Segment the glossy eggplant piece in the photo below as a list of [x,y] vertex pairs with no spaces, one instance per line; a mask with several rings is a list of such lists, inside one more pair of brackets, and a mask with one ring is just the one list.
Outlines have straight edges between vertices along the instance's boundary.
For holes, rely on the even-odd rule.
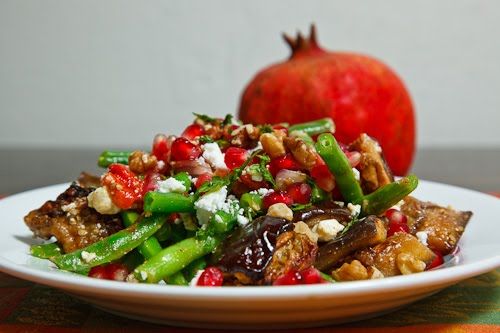
[[349,229],[345,234],[338,238],[326,243],[319,248],[318,255],[315,262],[315,267],[321,270],[327,270],[333,267],[343,258],[351,254],[360,249],[375,245],[384,241],[387,236],[387,232],[384,226],[384,222],[376,216],[368,216],[358,222]]
[[322,220],[335,219],[340,223],[345,226],[350,222],[352,218],[351,213],[347,208],[343,208],[339,206],[313,206],[313,207],[299,211],[294,213],[294,222],[303,221],[311,228]]
[[266,267],[272,258],[275,248],[278,236],[288,231],[294,230],[292,222],[282,218],[267,216],[262,216],[236,231],[217,249],[216,256],[216,265],[225,273],[236,276],[240,283],[249,284],[256,284],[263,280]]

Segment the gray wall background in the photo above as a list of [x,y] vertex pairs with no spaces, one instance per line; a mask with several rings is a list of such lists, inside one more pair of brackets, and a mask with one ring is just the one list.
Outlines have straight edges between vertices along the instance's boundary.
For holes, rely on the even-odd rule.
[[39,147],[127,147],[148,146],[154,134],[160,132],[175,134],[191,120],[191,111],[220,115],[236,111],[240,93],[255,72],[264,66],[288,57],[289,51],[281,39],[280,32],[294,33],[297,28],[307,31],[310,22],[317,22],[320,41],[326,48],[359,51],[383,59],[403,77],[412,94],[418,113],[419,147],[500,146],[500,113],[497,108],[500,103],[500,41],[500,1],[447,1],[233,1],[110,1],[0,0],[0,148]]

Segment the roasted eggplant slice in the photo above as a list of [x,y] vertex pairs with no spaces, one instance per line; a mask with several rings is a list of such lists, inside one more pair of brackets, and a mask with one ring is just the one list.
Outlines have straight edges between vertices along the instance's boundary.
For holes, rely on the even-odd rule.
[[343,258],[358,250],[383,242],[386,238],[387,234],[383,221],[375,216],[368,216],[358,222],[353,226],[342,236],[320,246],[316,260],[315,267],[321,270],[327,270],[333,267]]

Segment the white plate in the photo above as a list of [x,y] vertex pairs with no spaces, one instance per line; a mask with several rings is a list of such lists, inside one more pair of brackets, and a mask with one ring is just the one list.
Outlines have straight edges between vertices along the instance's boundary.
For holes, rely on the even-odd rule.
[[460,242],[459,260],[450,267],[407,276],[400,276],[377,280],[301,286],[197,288],[159,285],[133,284],[93,279],[57,270],[47,261],[29,256],[29,245],[36,242],[23,222],[23,216],[30,210],[38,207],[48,199],[53,199],[66,188],[67,184],[57,185],[26,192],[0,200],[0,213],[3,227],[0,236],[0,270],[21,278],[61,289],[75,296],[110,312],[137,319],[180,326],[228,328],[278,328],[316,326],[351,321],[376,316],[423,298],[464,279],[487,272],[500,266],[500,244],[497,231],[500,214],[500,200],[478,192],[442,184],[421,181],[415,197],[445,205],[451,205],[460,210],[472,210],[474,214]]

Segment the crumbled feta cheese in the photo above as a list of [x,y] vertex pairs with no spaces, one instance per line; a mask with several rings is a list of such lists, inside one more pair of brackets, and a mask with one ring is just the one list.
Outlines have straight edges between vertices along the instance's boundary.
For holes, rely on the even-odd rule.
[[424,231],[420,231],[415,234],[418,239],[423,245],[427,246],[428,244],[427,239],[428,241],[428,234]]
[[340,207],[344,207],[345,205],[345,203],[341,201],[334,201],[334,203],[338,205]]
[[318,235],[318,240],[324,242],[329,241],[335,238],[339,232],[343,230],[344,226],[335,219],[329,219],[321,221],[313,227],[312,231]]
[[251,194],[257,194],[263,197],[270,193],[274,192],[274,190],[273,189],[261,188],[260,189],[249,192]]
[[166,179],[166,180],[158,182],[158,191],[164,193],[174,192],[178,193],[182,193],[186,191],[186,189],[185,184],[180,181],[172,177],[170,177]]
[[147,280],[148,274],[144,271],[140,271],[140,276],[142,281],[143,281]]
[[196,209],[196,213],[198,221],[202,225],[207,223],[212,213],[213,213],[220,209],[226,208],[227,189],[226,185],[217,191],[211,192],[206,194],[202,196],[196,201],[194,205]]
[[205,160],[214,168],[219,169],[227,169],[227,167],[224,161],[224,155],[220,149],[219,145],[216,143],[207,143],[203,145],[203,153],[202,155]]
[[90,263],[91,261],[97,257],[96,253],[94,253],[90,252],[90,253],[86,251],[82,251],[81,253],[81,257],[86,263]]
[[350,211],[351,212],[351,216],[357,216],[359,215],[361,210],[361,206],[359,205],[353,205],[352,203],[348,203],[347,207]]
[[357,168],[352,168],[353,173],[356,180],[359,181],[360,181],[360,174],[359,170],[355,169]]
[[205,271],[203,270],[198,270],[195,275],[191,280],[188,285],[193,287],[197,285],[198,281],[201,276],[201,274]]
[[237,220],[238,224],[242,226],[246,225],[249,221],[248,218],[242,215],[237,215]]
[[88,206],[94,209],[101,214],[116,214],[120,212],[120,208],[113,203],[109,194],[105,187],[99,187],[87,196]]
[[275,204],[274,204],[269,207],[266,215],[269,216],[283,218],[290,221],[293,220],[293,212],[286,204],[282,203],[277,203]]
[[159,168],[160,170],[164,168],[165,166],[165,162],[161,160],[158,160],[157,163],[158,170]]

